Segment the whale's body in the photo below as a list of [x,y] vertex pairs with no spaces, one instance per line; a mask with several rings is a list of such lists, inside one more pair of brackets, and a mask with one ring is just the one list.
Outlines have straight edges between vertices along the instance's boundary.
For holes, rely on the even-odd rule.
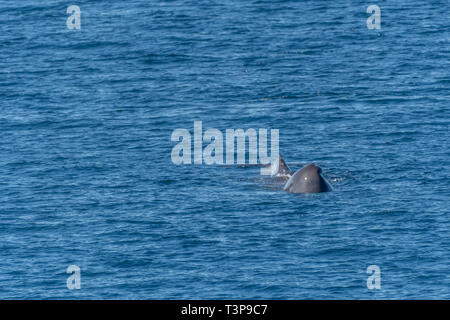
[[291,193],[317,193],[331,191],[331,186],[321,174],[322,171],[321,168],[312,163],[310,163],[297,171],[291,176],[284,186],[284,190]]
[[321,168],[313,163],[311,163],[296,171],[291,170],[281,156],[279,156],[277,161],[272,163],[271,168],[273,178],[280,179],[287,181],[284,186],[284,190],[291,193],[317,193],[330,191],[332,190],[331,186],[321,174]]

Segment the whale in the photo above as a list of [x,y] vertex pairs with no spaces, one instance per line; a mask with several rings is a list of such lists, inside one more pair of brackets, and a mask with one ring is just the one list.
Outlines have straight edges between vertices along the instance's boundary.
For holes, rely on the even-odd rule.
[[331,186],[328,182],[322,175],[322,169],[318,166],[313,163],[311,163],[296,171],[289,179],[286,183],[284,187],[284,191],[291,193],[297,194],[302,193],[316,193],[327,192],[332,190]]
[[[256,164],[238,165],[246,167],[255,166],[262,166],[270,170],[268,170],[272,182],[277,184],[282,183],[284,191],[295,194],[306,193],[319,193],[331,191],[333,190],[330,184],[322,174],[322,169],[313,163],[309,163],[298,170],[291,170],[280,154],[279,154],[277,158],[269,164]],[[296,163],[291,165],[299,166],[303,164]],[[220,165],[225,167],[236,165]]]

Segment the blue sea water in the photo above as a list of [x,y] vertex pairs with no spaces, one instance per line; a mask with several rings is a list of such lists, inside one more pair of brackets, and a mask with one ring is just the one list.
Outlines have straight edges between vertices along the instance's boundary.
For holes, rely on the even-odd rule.
[[[0,299],[424,299],[450,298],[449,125],[450,93],[450,3],[446,1],[284,1],[278,0],[68,1],[0,1]],[[255,167],[173,164],[171,134],[177,127],[193,131],[193,121],[202,121],[204,129],[273,128],[280,131],[280,153],[294,167],[314,161],[333,185],[333,192],[301,196],[288,193],[266,181]],[[81,290],[69,290],[66,285],[68,265],[78,265],[81,270]],[[74,4],[81,8],[81,30],[67,29],[67,6]],[[367,6],[374,4],[381,7],[381,29],[367,29]],[[367,266],[378,265],[381,271],[381,289],[367,288]]]

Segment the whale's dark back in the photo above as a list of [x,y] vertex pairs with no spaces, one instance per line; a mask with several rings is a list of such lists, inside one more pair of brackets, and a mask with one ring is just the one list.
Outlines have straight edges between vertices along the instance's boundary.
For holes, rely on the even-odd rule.
[[331,191],[331,187],[324,177],[321,174],[321,168],[311,163],[296,172],[287,182],[284,188],[285,191],[292,193],[315,193]]

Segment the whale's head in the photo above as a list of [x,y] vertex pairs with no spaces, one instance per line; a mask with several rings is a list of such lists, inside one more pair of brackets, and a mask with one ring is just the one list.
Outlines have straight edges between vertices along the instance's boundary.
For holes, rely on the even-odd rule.
[[292,176],[287,182],[284,188],[285,191],[292,193],[317,193],[322,192],[331,191],[331,187],[324,177],[322,175],[322,169],[318,166],[313,163],[311,163],[296,172]]

